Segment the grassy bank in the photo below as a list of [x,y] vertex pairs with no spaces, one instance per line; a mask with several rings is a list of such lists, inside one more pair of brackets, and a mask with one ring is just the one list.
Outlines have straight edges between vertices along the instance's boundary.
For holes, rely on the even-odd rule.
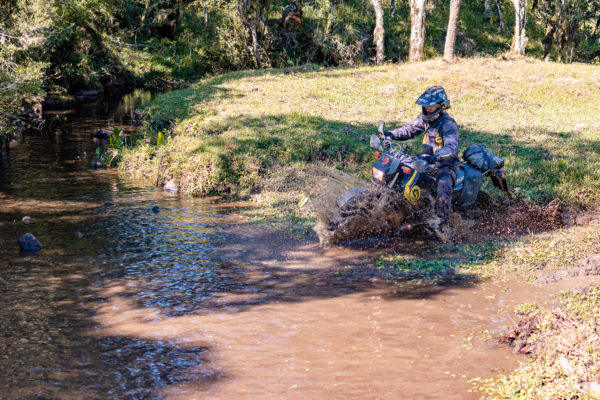
[[165,94],[147,108],[146,134],[155,135],[159,130],[169,134],[169,144],[161,148],[139,148],[127,154],[121,167],[123,174],[139,177],[150,177],[159,184],[174,178],[182,191],[197,195],[212,193],[232,193],[264,189],[263,181],[284,166],[302,167],[312,163],[326,163],[354,174],[367,175],[371,160],[366,142],[378,118],[386,120],[392,128],[413,119],[420,110],[413,102],[426,87],[442,83],[452,100],[451,113],[462,129],[461,149],[473,143],[483,143],[506,159],[509,185],[528,202],[543,203],[557,197],[569,205],[595,207],[600,196],[600,150],[598,113],[600,68],[588,65],[565,65],[525,59],[508,60],[485,58],[463,60],[453,64],[433,60],[421,63],[342,69],[276,70],[235,73],[205,80],[189,88]]
[[549,306],[540,306],[533,304],[523,304],[515,311],[523,317],[506,338],[522,352],[530,354],[534,357],[532,361],[524,364],[510,375],[503,375],[476,386],[484,394],[483,399],[489,400],[496,399],[600,399],[600,369],[600,354],[597,347],[600,340],[597,323],[599,316],[598,305],[600,298],[600,287],[592,286],[581,290],[562,291],[557,297],[555,303]]
[[[373,159],[367,141],[378,119],[386,120],[391,128],[413,119],[420,112],[414,101],[426,87],[442,83],[452,100],[451,114],[461,127],[461,150],[473,143],[486,143],[490,149],[505,158],[508,184],[529,209],[507,216],[509,225],[525,224],[537,233],[544,221],[543,206],[555,197],[572,210],[595,210],[600,196],[600,124],[597,118],[600,108],[595,100],[600,94],[600,68],[588,65],[545,63],[529,59],[482,58],[461,60],[451,64],[436,59],[422,63],[341,69],[304,68],[300,69],[240,72],[205,80],[189,88],[166,93],[147,106],[143,132],[152,137],[162,130],[168,138],[167,145],[139,147],[125,152],[120,168],[123,174],[137,178],[144,178],[160,185],[172,179],[182,192],[197,195],[219,193],[248,195],[261,205],[257,218],[282,222],[308,232],[313,221],[304,206],[316,182],[326,175],[323,165],[343,170],[359,178],[367,178]],[[570,227],[494,242],[483,262],[469,263],[467,267],[486,273],[519,271],[530,281],[570,265],[596,250],[600,240],[595,225],[572,218]],[[415,150],[420,147],[419,139],[409,142]],[[453,266],[461,268],[462,260],[453,260]],[[489,187],[489,193],[501,196],[495,189]]]

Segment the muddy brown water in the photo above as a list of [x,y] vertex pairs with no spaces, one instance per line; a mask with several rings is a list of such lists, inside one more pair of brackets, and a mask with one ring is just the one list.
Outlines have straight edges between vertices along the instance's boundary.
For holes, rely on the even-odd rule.
[[[376,277],[346,275],[344,266],[366,264],[380,249],[318,248],[316,238],[302,242],[245,221],[238,212],[244,203],[230,204],[211,199],[183,199],[119,178],[115,171],[89,170],[97,146],[91,139],[96,129],[118,125],[130,131],[134,107],[150,95],[141,91],[120,101],[88,105],[72,114],[57,116],[48,133],[27,136],[0,159],[0,398],[12,399],[477,399],[468,379],[492,376],[527,360],[489,338],[511,323],[511,308],[520,302],[546,298],[549,290],[512,282],[478,282],[468,277],[434,286],[413,281],[389,284]],[[20,255],[16,238],[28,231],[41,241],[44,249],[34,256]],[[29,225],[20,221],[25,214],[33,218]],[[412,244],[399,242],[393,245],[397,250]]]

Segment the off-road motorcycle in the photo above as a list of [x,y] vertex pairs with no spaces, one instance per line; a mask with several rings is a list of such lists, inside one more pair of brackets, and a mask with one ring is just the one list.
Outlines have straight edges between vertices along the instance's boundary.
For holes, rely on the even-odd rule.
[[[434,172],[435,166],[427,161],[433,153],[431,145],[423,144],[423,154],[410,155],[406,144],[401,151],[397,150],[393,142],[384,136],[385,124],[382,120],[378,122],[379,136],[373,134],[370,139],[370,146],[376,150],[377,160],[372,167],[372,183],[350,189],[337,198],[337,208],[327,214],[318,215],[315,229],[322,245],[332,245],[351,239],[363,237],[378,233],[394,233],[424,225],[425,216],[431,211],[436,192]],[[493,185],[503,191],[508,193],[508,186],[504,176],[504,159],[487,150],[486,145],[471,145],[463,153],[463,159],[458,170],[452,196],[452,205],[454,209],[465,209],[478,203],[489,202],[489,196],[480,190],[484,177],[489,177]]]

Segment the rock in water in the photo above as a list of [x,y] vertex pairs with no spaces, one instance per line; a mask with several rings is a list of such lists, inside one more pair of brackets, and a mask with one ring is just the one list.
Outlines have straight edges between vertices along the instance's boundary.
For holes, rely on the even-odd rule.
[[25,216],[22,218],[22,222],[26,224],[27,224],[31,222],[32,222],[32,218],[29,216]]
[[167,181],[163,187],[163,189],[164,191],[176,193],[178,190],[177,184],[176,184],[174,179],[170,179],[172,180]]
[[76,93],[75,95],[81,97],[83,97],[87,99],[94,99],[101,96],[103,93],[103,91],[90,89],[91,90],[82,90]]
[[96,138],[105,139],[109,138],[112,134],[112,131],[105,129],[98,129],[96,132],[95,136]]
[[153,213],[158,213],[160,212],[160,208],[158,206],[154,206],[152,209]]
[[34,235],[30,233],[27,233],[23,235],[18,239],[18,242],[22,250],[29,251],[37,251],[41,250],[42,247],[40,242],[36,239]]

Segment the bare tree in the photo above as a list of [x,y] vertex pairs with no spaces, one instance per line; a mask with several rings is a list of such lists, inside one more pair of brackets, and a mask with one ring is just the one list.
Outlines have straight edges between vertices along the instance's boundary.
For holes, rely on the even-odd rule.
[[332,0],[330,15],[327,26],[326,27],[325,33],[328,34],[331,30],[333,26],[334,23],[335,11],[336,6],[339,0]]
[[427,0],[410,0],[410,7],[411,29],[409,55],[409,61],[421,61],[424,57],[425,28],[426,6]]
[[390,4],[391,9],[391,13],[390,14],[392,18],[395,16],[396,8],[395,0],[391,0],[391,6]]
[[525,54],[525,48],[528,40],[526,36],[525,25],[526,27],[526,14],[527,0],[511,0],[515,8],[515,31],[513,39],[512,50],[515,53],[521,54],[521,55]]
[[455,52],[455,47],[459,15],[460,10],[461,0],[451,0],[450,7],[450,12],[444,51],[444,59],[448,61],[453,60]]
[[503,14],[499,0],[484,0],[484,19],[487,23],[491,20],[491,16],[493,9],[494,4],[498,15],[498,22],[499,28],[503,33],[505,30],[505,25],[503,17]]
[[489,22],[491,17],[492,7],[493,0],[484,0],[484,20],[487,22]]
[[257,30],[258,24],[262,17],[266,4],[266,0],[237,0],[238,10],[241,21],[248,31],[252,39],[252,45],[256,68],[261,68],[261,64],[259,50],[258,35]]
[[495,0],[496,7],[498,14],[498,21],[499,27],[502,32],[504,32],[506,28],[504,22],[502,10],[499,0]]
[[380,66],[383,62],[385,57],[384,50],[384,29],[383,10],[379,0],[372,0],[372,3],[375,10],[376,18],[376,23],[373,36],[373,40],[376,47],[376,64]]

